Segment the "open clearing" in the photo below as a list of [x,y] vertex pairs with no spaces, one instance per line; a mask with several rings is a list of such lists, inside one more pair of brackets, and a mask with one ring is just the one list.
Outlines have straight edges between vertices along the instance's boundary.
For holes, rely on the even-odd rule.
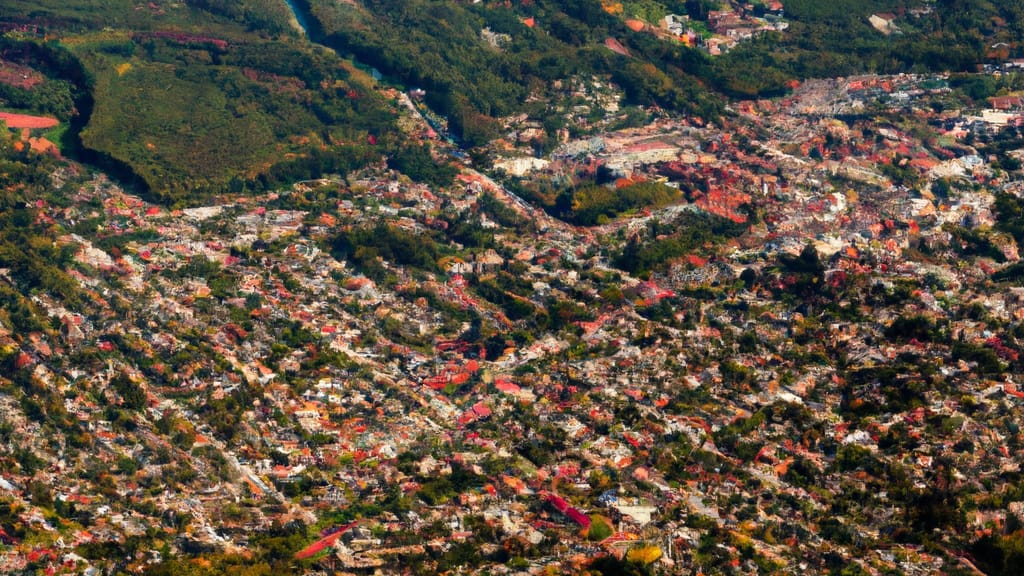
[[59,121],[54,118],[17,114],[14,113],[0,112],[0,120],[5,121],[8,127],[14,129],[31,128],[29,129],[46,128],[51,128],[58,125]]

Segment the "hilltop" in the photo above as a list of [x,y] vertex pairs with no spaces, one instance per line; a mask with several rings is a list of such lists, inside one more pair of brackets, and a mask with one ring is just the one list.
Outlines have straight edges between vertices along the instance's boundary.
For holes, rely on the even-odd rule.
[[244,3],[157,3],[109,2],[85,11],[68,2],[11,3],[5,13],[7,34],[2,45],[4,62],[39,70],[48,82],[32,88],[4,87],[6,104],[48,109],[53,107],[43,93],[52,85],[59,90],[55,113],[68,123],[64,146],[68,152],[102,166],[149,197],[166,204],[193,202],[224,191],[260,190],[294,180],[349,169],[380,157],[369,141],[392,132],[394,115],[358,77],[360,72],[331,53],[309,45],[292,23],[293,17],[284,4],[253,1]]

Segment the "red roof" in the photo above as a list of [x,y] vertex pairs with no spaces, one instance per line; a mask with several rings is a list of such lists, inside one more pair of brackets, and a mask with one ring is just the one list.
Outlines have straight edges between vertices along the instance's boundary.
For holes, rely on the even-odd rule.
[[573,507],[564,499],[554,494],[547,495],[547,501],[553,505],[557,511],[561,513],[584,528],[589,528],[591,521],[589,517],[579,510]]
[[498,378],[495,383],[495,388],[500,391],[505,393],[514,394],[520,391],[522,389],[517,385],[510,381]]
[[491,410],[482,400],[467,410],[459,417],[458,422],[463,425],[469,424],[478,420],[490,417],[492,413]]

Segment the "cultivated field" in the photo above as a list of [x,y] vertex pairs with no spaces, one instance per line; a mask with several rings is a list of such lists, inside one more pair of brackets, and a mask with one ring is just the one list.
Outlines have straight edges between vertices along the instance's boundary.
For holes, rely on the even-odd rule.
[[47,117],[27,115],[3,112],[0,112],[0,120],[5,121],[9,128],[21,129],[25,128],[36,129],[43,129],[55,127],[60,123],[57,119]]

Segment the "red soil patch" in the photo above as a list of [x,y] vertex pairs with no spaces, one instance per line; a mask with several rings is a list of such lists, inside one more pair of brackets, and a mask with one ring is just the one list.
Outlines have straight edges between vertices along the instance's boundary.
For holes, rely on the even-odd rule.
[[44,82],[44,76],[32,68],[8,61],[0,58],[0,83],[10,85],[24,89],[30,89]]
[[0,120],[5,121],[9,128],[28,128],[32,129],[41,128],[51,128],[58,125],[59,121],[53,118],[0,112]]
[[605,40],[604,45],[611,50],[616,53],[627,57],[631,56],[628,50],[617,40],[610,37]]
[[643,21],[633,19],[629,19],[625,21],[626,26],[635,32],[639,32],[643,31],[646,25]]

